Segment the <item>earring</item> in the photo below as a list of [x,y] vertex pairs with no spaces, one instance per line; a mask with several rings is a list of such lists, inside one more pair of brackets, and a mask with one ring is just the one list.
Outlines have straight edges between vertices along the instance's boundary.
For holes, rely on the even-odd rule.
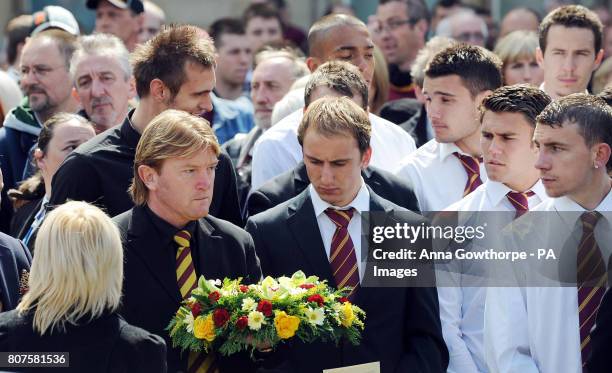
[[596,162],[594,165],[595,170],[596,169],[600,168],[599,167],[599,166]]

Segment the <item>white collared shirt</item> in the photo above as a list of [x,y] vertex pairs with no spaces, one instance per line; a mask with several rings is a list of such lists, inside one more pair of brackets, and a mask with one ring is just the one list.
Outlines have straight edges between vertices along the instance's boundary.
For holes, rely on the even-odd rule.
[[[519,287],[489,288],[486,295],[485,312],[485,357],[490,370],[496,372],[535,372],[552,373],[561,372],[578,373],[582,372],[581,360],[577,288],[571,287]],[[568,229],[556,229],[552,232],[546,227],[536,227],[543,234],[559,236],[562,242],[570,236],[572,228],[582,213],[586,210],[568,197],[549,198],[533,210],[551,212],[576,211],[576,214],[562,214],[560,218],[568,225]],[[595,227],[594,235],[599,244],[609,242],[612,225],[604,214]],[[612,211],[612,190],[594,210],[602,212]],[[601,251],[605,245],[600,245]]]
[[[447,372],[467,373],[474,372],[487,372],[484,353],[483,337],[484,327],[484,312],[487,287],[461,286],[464,282],[459,277],[456,287],[438,286],[438,294],[443,335],[449,350],[449,366]],[[502,183],[488,180],[467,196],[444,210],[453,211],[478,212],[483,211],[504,211],[515,212],[515,207],[506,199],[506,194],[513,190]],[[531,209],[548,198],[540,180],[531,189],[535,194],[527,199]],[[504,215],[499,218],[510,217],[510,215]],[[446,275],[450,274],[442,272]]]
[[[303,159],[302,149],[297,138],[297,131],[303,115],[303,109],[299,109],[283,119],[264,133],[254,145],[252,165],[252,180],[251,187],[254,191],[267,181],[279,175],[296,167]],[[401,160],[416,149],[415,141],[409,134],[398,126],[369,112],[369,117],[372,127],[370,144],[372,149],[372,154],[370,165],[389,171],[394,170],[399,164]]]
[[[400,167],[394,171],[397,176],[412,183],[421,211],[425,212],[432,211],[441,211],[453,203],[462,199],[468,178],[467,173],[461,162],[453,153],[466,154],[453,143],[440,143],[433,139],[420,147],[416,152],[402,160]],[[483,183],[487,180],[486,171],[483,163],[480,162],[480,178]]]
[[313,205],[317,222],[328,260],[330,258],[332,237],[336,230],[336,226],[330,218],[325,213],[326,208],[332,208],[340,210],[346,210],[352,207],[355,210],[348,226],[348,230],[355,249],[360,280],[363,278],[363,273],[364,267],[362,262],[366,259],[361,257],[361,213],[369,211],[370,199],[370,194],[362,177],[361,182],[361,186],[355,198],[347,206],[334,206],[322,200],[311,183],[309,186],[309,192]]

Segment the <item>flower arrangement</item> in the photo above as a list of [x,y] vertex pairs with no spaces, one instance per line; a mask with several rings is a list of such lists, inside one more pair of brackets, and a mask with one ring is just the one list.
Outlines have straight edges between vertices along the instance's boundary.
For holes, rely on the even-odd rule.
[[349,287],[338,290],[333,289],[315,276],[307,277],[299,270],[290,277],[281,277],[277,279],[267,277],[258,284],[244,285],[240,280],[208,280],[201,276],[197,287],[179,309],[168,326],[173,345],[189,351],[216,351],[226,356],[245,350],[252,353],[257,346],[275,347],[280,343],[296,336],[305,343],[311,343],[317,340],[339,343],[343,337],[355,345],[359,345],[364,326],[365,312],[345,297],[350,291]]

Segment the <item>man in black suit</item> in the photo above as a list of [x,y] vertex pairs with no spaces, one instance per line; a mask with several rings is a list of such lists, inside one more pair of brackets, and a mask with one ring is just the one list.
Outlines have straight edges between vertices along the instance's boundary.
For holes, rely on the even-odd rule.
[[[145,44],[140,45],[132,55],[137,93],[140,99],[138,106],[129,113],[122,125],[114,127],[85,143],[68,156],[53,178],[52,191],[49,204],[53,206],[63,203],[67,200],[83,200],[100,206],[111,216],[115,216],[134,207],[127,190],[133,178],[133,163],[136,146],[143,131],[156,115],[167,109],[179,109],[198,116],[212,110],[211,93],[215,84],[215,51],[211,40],[203,35],[203,31],[193,26],[182,25],[167,28]],[[215,182],[215,195],[210,207],[210,214],[242,226],[236,183],[235,171],[227,154],[221,152]]]
[[[168,347],[168,371],[173,372],[179,370],[192,370],[202,364],[213,364],[213,356],[182,353],[172,346],[166,327],[184,299],[189,297],[192,289],[196,287],[197,278],[202,275],[208,279],[243,278],[246,283],[257,282],[261,277],[261,271],[250,234],[232,224],[208,215],[213,193],[213,187],[220,148],[209,123],[203,119],[178,110],[168,110],[155,117],[144,131],[136,150],[134,165],[134,180],[129,190],[136,207],[114,218],[121,231],[126,263],[121,313],[128,322],[163,337]],[[221,371],[235,372],[250,369],[239,364],[249,364],[238,357],[217,360]]]
[[425,223],[423,218],[379,197],[364,182],[360,172],[368,166],[372,151],[369,144],[371,127],[367,113],[347,97],[326,97],[309,104],[298,130],[298,136],[303,152],[304,161],[311,184],[300,195],[249,219],[246,227],[253,237],[264,275],[276,276],[289,275],[300,269],[308,275],[315,275],[335,286],[348,285],[354,287],[348,298],[365,310],[367,317],[363,338],[359,347],[343,343],[339,346],[323,343],[304,344],[296,341],[284,351],[284,360],[277,370],[291,372],[320,372],[325,369],[376,361],[380,361],[382,372],[444,372],[448,363],[448,352],[442,338],[436,288],[360,287],[370,268],[361,260],[371,253],[361,253],[361,214],[368,211],[392,214],[402,211],[406,222],[415,225]]
[[[267,182],[249,195],[247,205],[248,216],[252,216],[282,203],[300,194],[310,183],[305,164],[301,162],[296,168],[280,175]],[[366,184],[370,187],[376,194],[393,203],[408,210],[419,212],[417,201],[411,186],[394,175],[386,171],[372,166],[369,166],[360,172]]]

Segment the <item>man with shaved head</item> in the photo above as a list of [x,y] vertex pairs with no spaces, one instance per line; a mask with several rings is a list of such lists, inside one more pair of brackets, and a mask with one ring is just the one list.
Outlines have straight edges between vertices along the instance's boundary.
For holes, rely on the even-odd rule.
[[[309,56],[305,62],[312,73],[326,61],[344,60],[357,67],[369,87],[372,81],[374,72],[373,43],[366,25],[355,17],[342,14],[335,14],[322,18],[313,25],[308,33]],[[301,109],[286,117],[263,134],[254,148],[253,161],[252,188],[256,189],[266,181],[282,173],[294,169],[302,159],[302,153],[297,138],[297,129],[302,116]],[[408,134],[396,125],[370,113],[370,119],[372,123],[372,155],[371,164],[380,168],[391,171],[394,167],[399,165],[401,158],[411,153],[416,148],[414,139]]]

